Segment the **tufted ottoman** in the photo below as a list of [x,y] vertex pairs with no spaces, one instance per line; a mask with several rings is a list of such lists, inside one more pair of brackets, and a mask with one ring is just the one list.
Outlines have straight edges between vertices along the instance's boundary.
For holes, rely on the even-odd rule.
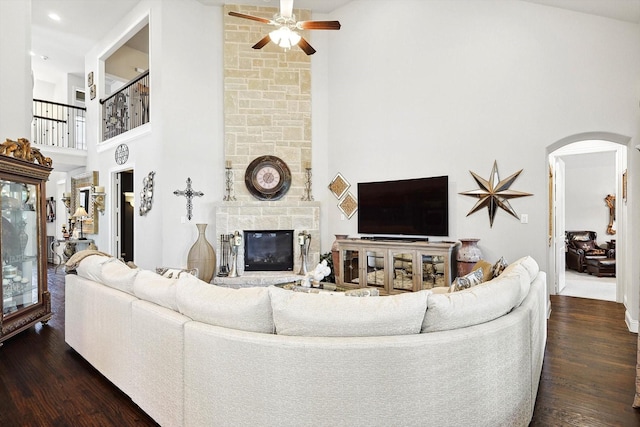
[[598,258],[594,259],[586,259],[586,268],[588,273],[600,277],[606,276],[609,277],[615,277],[616,271],[616,260],[612,258]]

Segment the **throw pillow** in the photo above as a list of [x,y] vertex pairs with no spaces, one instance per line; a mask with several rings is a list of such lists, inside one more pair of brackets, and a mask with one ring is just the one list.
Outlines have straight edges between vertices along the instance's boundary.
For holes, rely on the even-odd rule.
[[141,299],[146,300],[167,308],[177,311],[178,309],[176,294],[177,289],[175,280],[169,279],[161,276],[151,271],[142,270],[137,276],[133,284],[134,295]]
[[483,278],[482,282],[485,282],[490,280],[493,278],[492,273],[492,269],[493,265],[489,262],[485,260],[480,260],[473,266],[472,271],[474,271],[481,268],[483,272]]
[[504,258],[505,257],[501,257],[493,266],[491,271],[493,279],[499,276],[504,270],[508,265],[508,264]]
[[477,285],[483,282],[483,268],[479,268],[475,270],[464,276],[456,278],[450,288],[450,292],[454,292],[469,288]]
[[165,267],[156,267],[156,273],[164,277],[176,279],[179,278],[182,273],[189,274],[197,276],[198,272],[198,268],[188,269],[171,268]]

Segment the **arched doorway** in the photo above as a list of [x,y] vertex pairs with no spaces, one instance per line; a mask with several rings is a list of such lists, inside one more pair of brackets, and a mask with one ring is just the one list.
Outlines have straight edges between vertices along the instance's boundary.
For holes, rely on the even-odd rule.
[[569,154],[592,153],[606,151],[612,152],[615,157],[615,190],[616,200],[615,205],[617,230],[616,235],[617,244],[616,251],[616,302],[623,302],[628,293],[638,291],[629,289],[632,285],[628,277],[626,265],[628,261],[626,249],[627,211],[626,202],[623,197],[623,174],[627,168],[627,158],[628,144],[632,138],[622,135],[604,132],[589,132],[570,136],[562,139],[547,147],[547,158],[550,172],[549,201],[549,249],[548,258],[551,271],[548,278],[549,294],[557,294],[562,286],[564,271],[564,198],[562,186],[565,178],[561,160],[563,155]]

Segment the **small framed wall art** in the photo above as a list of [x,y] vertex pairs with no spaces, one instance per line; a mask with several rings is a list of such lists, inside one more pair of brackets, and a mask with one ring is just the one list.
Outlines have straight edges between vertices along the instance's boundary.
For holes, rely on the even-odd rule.
[[349,219],[357,212],[358,206],[357,199],[349,192],[344,198],[344,199],[337,204],[342,213]]
[[332,193],[337,199],[341,199],[345,194],[350,187],[350,183],[338,172],[334,178],[329,185],[329,188]]
[[94,85],[94,74],[93,72],[89,72],[87,76],[87,87],[92,87],[90,86]]

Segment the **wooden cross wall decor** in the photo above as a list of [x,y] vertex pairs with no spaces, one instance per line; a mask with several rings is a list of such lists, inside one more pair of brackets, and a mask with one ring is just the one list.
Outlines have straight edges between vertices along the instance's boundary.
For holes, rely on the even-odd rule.
[[202,197],[204,193],[200,191],[194,191],[191,186],[192,180],[188,176],[187,181],[187,186],[185,190],[176,190],[172,193],[177,196],[185,196],[187,200],[187,216],[188,220],[192,220],[192,211],[193,207],[192,200],[194,196]]

